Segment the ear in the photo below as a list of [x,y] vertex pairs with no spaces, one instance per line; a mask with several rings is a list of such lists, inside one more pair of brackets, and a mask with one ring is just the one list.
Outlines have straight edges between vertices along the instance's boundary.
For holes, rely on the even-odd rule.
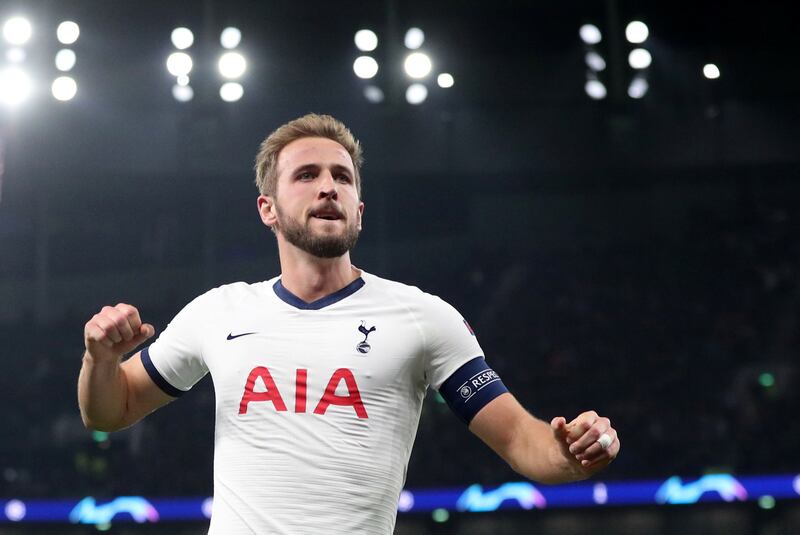
[[257,200],[258,210],[263,223],[267,226],[273,228],[277,223],[277,213],[274,201],[272,197],[265,195],[260,195]]
[[365,207],[365,204],[362,202],[360,202],[358,207],[357,214],[357,227],[360,232],[362,229],[362,218]]

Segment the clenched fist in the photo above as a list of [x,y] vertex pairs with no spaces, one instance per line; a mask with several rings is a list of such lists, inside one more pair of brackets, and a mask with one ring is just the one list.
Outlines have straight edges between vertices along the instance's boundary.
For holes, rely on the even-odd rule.
[[551,427],[565,457],[569,459],[586,476],[592,475],[611,463],[618,456],[620,449],[620,442],[616,430],[612,427],[609,419],[598,415],[595,411],[586,411],[567,424],[565,417],[555,417],[551,422]]
[[105,360],[118,359],[134,349],[146,340],[154,335],[156,329],[150,324],[142,323],[138,310],[130,304],[120,303],[113,307],[106,306],[86,323],[84,330],[85,347],[88,354],[95,360]]

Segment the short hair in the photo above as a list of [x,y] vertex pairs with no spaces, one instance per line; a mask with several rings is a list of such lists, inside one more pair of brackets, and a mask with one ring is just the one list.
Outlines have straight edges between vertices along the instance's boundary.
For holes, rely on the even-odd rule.
[[363,157],[361,145],[346,126],[332,116],[310,113],[282,125],[269,135],[261,144],[255,162],[256,177],[255,182],[260,193],[274,197],[277,191],[278,175],[277,163],[279,155],[283,148],[293,141],[303,138],[312,137],[328,138],[342,145],[349,154],[353,164],[355,176],[354,181],[360,198],[361,191],[360,169],[363,163]]

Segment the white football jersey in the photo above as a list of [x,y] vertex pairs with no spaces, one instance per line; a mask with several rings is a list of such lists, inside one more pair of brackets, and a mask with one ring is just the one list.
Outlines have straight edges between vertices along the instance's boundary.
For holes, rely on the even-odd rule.
[[214,499],[209,535],[270,534],[391,534],[394,528],[399,494],[402,488],[427,386],[437,389],[459,367],[483,353],[469,326],[455,309],[440,299],[412,287],[364,273],[361,277],[339,291],[308,305],[285,289],[278,278],[253,284],[235,283],[210,290],[187,305],[141,357],[146,369],[162,389],[175,396],[187,391],[209,371],[212,375],[216,396]]

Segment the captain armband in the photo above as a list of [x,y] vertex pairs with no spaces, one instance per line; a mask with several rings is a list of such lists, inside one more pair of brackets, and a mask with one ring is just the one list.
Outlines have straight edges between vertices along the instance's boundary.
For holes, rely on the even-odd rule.
[[488,366],[483,357],[477,357],[464,364],[442,383],[439,392],[453,411],[467,426],[476,414],[486,405],[500,395],[508,391],[497,373]]

